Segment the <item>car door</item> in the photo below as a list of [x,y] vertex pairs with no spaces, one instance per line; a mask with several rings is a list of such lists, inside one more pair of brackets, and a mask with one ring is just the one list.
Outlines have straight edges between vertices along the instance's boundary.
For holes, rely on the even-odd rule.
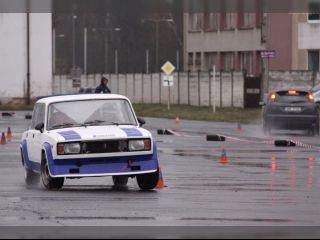
[[34,139],[36,132],[35,128],[36,126],[38,116],[39,112],[40,109],[38,103],[34,108],[32,120],[30,128],[28,131],[26,136],[28,153],[29,160],[35,162],[34,145]]
[[[42,153],[43,137],[43,133],[37,130],[35,130],[33,137],[33,146],[34,161],[38,163],[41,163]],[[38,112],[36,122],[36,126],[39,124],[44,124],[45,122],[45,104],[39,104],[38,107]]]

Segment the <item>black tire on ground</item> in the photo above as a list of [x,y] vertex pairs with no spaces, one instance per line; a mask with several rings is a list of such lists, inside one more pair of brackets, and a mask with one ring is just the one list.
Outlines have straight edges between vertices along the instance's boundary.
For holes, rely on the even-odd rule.
[[123,187],[127,186],[129,177],[123,176],[113,176],[113,180],[114,186],[119,187]]
[[157,171],[157,172],[149,174],[137,175],[137,182],[141,190],[152,190],[156,188],[159,178],[159,171]]
[[22,164],[25,170],[25,182],[27,186],[34,186],[39,184],[40,180],[40,175],[37,173],[33,172],[33,171],[28,169],[25,163],[23,153],[21,148],[21,158]]
[[65,178],[52,178],[49,173],[48,163],[46,157],[44,153],[42,155],[41,170],[40,177],[41,175],[42,184],[46,190],[59,190],[63,187]]

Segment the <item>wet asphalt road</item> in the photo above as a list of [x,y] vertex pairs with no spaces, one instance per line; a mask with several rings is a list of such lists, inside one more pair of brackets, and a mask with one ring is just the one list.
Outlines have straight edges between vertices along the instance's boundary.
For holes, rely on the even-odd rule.
[[[244,125],[241,133],[236,131],[236,124],[183,121],[180,126],[176,126],[174,120],[147,119],[146,128],[153,132],[159,147],[159,154],[165,182],[168,187],[160,191],[140,192],[135,180],[130,180],[128,189],[117,190],[112,187],[111,178],[95,178],[76,180],[67,180],[64,188],[57,192],[46,191],[41,188],[27,189],[24,183],[24,171],[20,163],[19,145],[21,134],[30,123],[24,119],[24,112],[18,112],[14,118],[0,118],[0,130],[11,126],[15,137],[9,144],[0,147],[0,226],[7,226],[203,226],[320,226],[320,190],[319,186],[320,158],[319,152],[320,146],[319,137],[309,137],[296,133],[289,135],[282,134],[270,137],[263,136],[260,125]],[[302,148],[278,148],[261,142],[266,140],[291,138],[313,146],[313,150]],[[242,139],[218,143],[205,141],[204,133],[218,133]],[[174,129],[183,136],[157,136],[155,131],[160,128]],[[221,147],[227,147],[230,164],[226,165],[219,164]]]

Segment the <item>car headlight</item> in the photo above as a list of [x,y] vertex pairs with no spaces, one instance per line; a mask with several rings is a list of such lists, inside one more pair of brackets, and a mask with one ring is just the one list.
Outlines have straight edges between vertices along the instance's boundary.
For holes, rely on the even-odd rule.
[[80,154],[81,152],[81,147],[80,143],[67,143],[65,144],[58,144],[57,151],[58,149],[58,155],[62,155],[75,154]]
[[149,139],[146,139],[142,140],[130,140],[129,143],[129,151],[150,151],[151,149],[151,140]]

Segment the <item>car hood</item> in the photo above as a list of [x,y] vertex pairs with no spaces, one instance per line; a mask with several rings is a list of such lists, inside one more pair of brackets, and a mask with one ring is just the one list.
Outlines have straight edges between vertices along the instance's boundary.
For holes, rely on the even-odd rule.
[[58,142],[75,141],[87,141],[102,140],[121,139],[136,138],[140,138],[151,137],[150,132],[144,129],[133,126],[90,126],[86,127],[72,128],[65,129],[61,129],[48,132],[49,136],[53,138]]

